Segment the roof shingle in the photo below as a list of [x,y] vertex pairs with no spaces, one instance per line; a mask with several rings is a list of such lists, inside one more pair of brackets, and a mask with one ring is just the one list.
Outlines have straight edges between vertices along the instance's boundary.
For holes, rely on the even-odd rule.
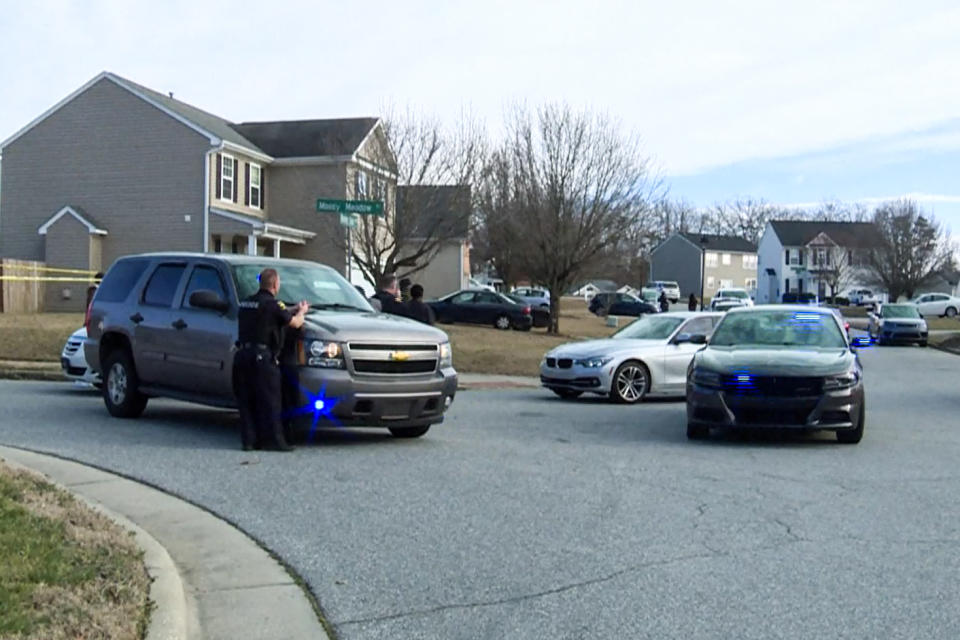
[[468,236],[470,224],[470,196],[471,190],[469,185],[418,185],[416,186],[398,186],[397,191],[397,213],[399,225],[410,225],[409,238],[443,237],[464,239]]
[[326,119],[292,121],[248,122],[232,125],[239,134],[253,141],[268,154],[276,158],[329,156],[348,156],[354,154],[378,121],[377,117]]
[[757,249],[755,244],[743,238],[736,236],[712,234],[705,234],[684,232],[680,234],[695,245],[700,246],[700,240],[703,236],[707,239],[706,248],[708,250],[751,253],[756,253]]
[[769,222],[783,246],[803,246],[807,244],[822,232],[841,247],[852,248],[866,248],[879,246],[883,241],[877,228],[872,222],[805,221],[792,220],[778,220]]

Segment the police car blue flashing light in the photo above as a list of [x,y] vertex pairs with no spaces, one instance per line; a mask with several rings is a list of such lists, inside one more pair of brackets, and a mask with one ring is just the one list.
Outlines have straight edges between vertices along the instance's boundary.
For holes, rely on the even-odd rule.
[[321,399],[317,399],[314,403],[314,409],[319,412],[323,411],[325,407],[325,402]]

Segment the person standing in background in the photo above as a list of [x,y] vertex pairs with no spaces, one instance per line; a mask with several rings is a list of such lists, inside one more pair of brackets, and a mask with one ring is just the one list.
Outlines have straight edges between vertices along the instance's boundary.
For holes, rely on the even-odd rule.
[[433,310],[430,306],[423,302],[424,288],[419,284],[414,284],[410,290],[411,299],[407,304],[408,317],[428,325],[435,325],[435,315]]

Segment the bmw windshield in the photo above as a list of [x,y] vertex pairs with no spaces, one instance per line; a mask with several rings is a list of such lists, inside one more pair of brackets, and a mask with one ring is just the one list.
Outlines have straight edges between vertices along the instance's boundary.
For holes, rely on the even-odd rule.
[[324,309],[357,310],[366,312],[374,311],[364,297],[340,275],[330,268],[321,266],[277,264],[265,263],[263,264],[240,264],[233,267],[238,293],[241,300],[255,293],[259,288],[259,273],[266,268],[273,268],[277,270],[280,280],[278,299],[290,305],[305,299],[313,308]]
[[761,310],[745,312],[732,312],[725,316],[716,329],[710,341],[710,345],[716,347],[730,346],[759,347],[783,347],[821,349],[835,348],[844,349],[848,345],[833,314],[792,310]]
[[682,322],[684,318],[657,316],[643,316],[614,334],[611,338],[616,339],[667,339]]

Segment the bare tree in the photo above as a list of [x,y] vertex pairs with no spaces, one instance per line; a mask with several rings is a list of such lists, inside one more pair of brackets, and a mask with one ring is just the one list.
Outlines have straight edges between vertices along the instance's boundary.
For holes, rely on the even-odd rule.
[[950,262],[953,249],[943,229],[933,216],[924,213],[913,200],[900,200],[885,203],[877,207],[873,220],[881,238],[881,246],[870,251],[868,255],[869,268],[875,282],[883,286],[888,292],[891,300],[897,300],[903,293],[911,299],[917,289],[930,279],[935,273]]
[[771,220],[778,219],[797,218],[802,216],[797,212],[786,208],[771,204],[761,199],[741,198],[732,201],[715,205],[712,211],[711,225],[716,233],[723,235],[730,235],[744,238],[754,243],[758,243],[767,223]]
[[[487,146],[486,132],[483,124],[464,111],[455,126],[446,127],[436,118],[407,109],[402,112],[391,112],[383,119],[388,152],[395,158],[398,191],[408,187],[423,187],[405,197],[393,191],[394,208],[383,217],[361,216],[351,237],[353,260],[368,279],[376,283],[384,273],[395,273],[401,277],[420,271],[433,259],[447,241],[463,238],[470,226],[473,209],[470,188],[483,167]],[[390,203],[392,187],[383,181],[374,180],[367,191],[355,189],[357,199],[375,199]],[[455,198],[450,198],[450,190],[426,187],[464,186]]]
[[646,208],[654,187],[650,179],[648,159],[641,153],[638,138],[621,133],[618,123],[605,116],[575,111],[566,105],[547,105],[538,109],[535,115],[520,106],[508,114],[506,139],[501,150],[502,161],[509,167],[511,207],[521,228],[516,240],[522,249],[523,270],[532,279],[545,285],[551,292],[551,333],[559,333],[559,304],[561,296],[604,249],[616,243]]
[[476,201],[477,223],[474,230],[472,255],[478,263],[492,266],[507,287],[516,283],[520,275],[523,250],[520,213],[517,209],[518,201],[515,195],[517,187],[516,180],[511,164],[501,151],[495,151],[490,156],[476,191]]

